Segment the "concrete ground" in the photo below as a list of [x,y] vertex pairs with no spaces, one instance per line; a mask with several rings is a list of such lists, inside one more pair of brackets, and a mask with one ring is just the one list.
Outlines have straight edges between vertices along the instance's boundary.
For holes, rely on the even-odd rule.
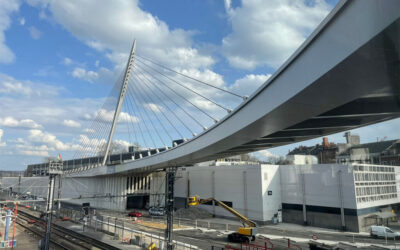
[[[374,239],[369,236],[369,233],[364,232],[358,233],[344,232],[336,230],[285,223],[280,223],[276,225],[264,225],[258,227],[259,235],[269,238],[275,245],[275,249],[283,248],[287,248],[288,238],[294,244],[298,245],[303,249],[308,249],[308,243],[316,237],[315,242],[339,246],[343,249],[393,249],[400,248],[400,241],[392,239]],[[204,248],[212,246],[221,247],[229,244],[226,239],[227,235],[233,231],[235,227],[242,224],[237,220],[222,218],[211,218],[207,219],[198,220],[198,225],[202,222],[203,227],[195,228],[191,226],[174,230],[175,237],[181,241],[191,243]],[[102,210],[97,212],[106,216],[116,216],[128,222],[127,212],[119,212]],[[161,232],[159,230],[141,225],[137,223],[135,227],[141,230],[151,232]],[[138,219],[145,221],[149,220],[156,221],[162,223],[166,220],[163,218],[153,218],[147,217],[145,212],[143,217]],[[212,228],[216,224],[221,224],[220,228],[215,230],[204,227],[209,222]],[[400,222],[392,228],[395,229],[400,228]],[[224,230],[227,224],[229,224],[229,231]],[[185,222],[182,218],[181,223],[185,226]]]

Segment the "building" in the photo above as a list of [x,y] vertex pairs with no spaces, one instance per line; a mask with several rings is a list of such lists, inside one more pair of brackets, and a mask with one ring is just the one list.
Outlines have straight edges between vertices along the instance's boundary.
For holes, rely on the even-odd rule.
[[0,171],[0,177],[13,177],[24,176],[26,175],[26,171]]
[[399,187],[400,180],[399,167],[377,165],[355,164],[350,165],[334,164],[319,164],[317,165],[284,165],[280,166],[281,185],[282,195],[282,213],[284,222],[310,225],[313,226],[337,229],[343,229],[356,232],[369,230],[370,226],[382,223],[388,218],[396,216],[392,212],[392,206],[400,202],[399,196],[400,192]]
[[[298,155],[306,155],[315,156],[318,160],[318,164],[341,163],[365,163],[370,164],[391,165],[400,166],[400,140],[383,140],[375,142],[361,144],[359,135],[351,134],[350,132],[346,132],[343,136],[347,139],[345,143],[330,143],[327,137],[323,137],[322,144],[317,144],[313,146],[300,146],[290,151],[286,158],[286,164],[298,164],[297,162],[301,161],[301,157]],[[309,164],[307,163],[298,163],[301,164]]]
[[396,140],[392,145],[387,148],[382,152],[380,157],[381,159],[382,164],[387,165],[393,165],[400,166],[400,140]]
[[336,154],[338,150],[338,149],[337,145],[333,143],[329,143],[328,139],[327,137],[323,137],[323,139],[322,144],[317,144],[314,146],[300,146],[290,151],[287,156],[287,160],[290,162],[294,162],[293,155],[308,155],[316,157],[316,158],[320,164],[335,163],[336,161]]
[[371,143],[359,144],[347,144],[342,146],[340,151],[337,156],[337,163],[367,163],[372,164],[393,165],[400,166],[400,140],[388,140],[386,141],[380,141]]
[[[175,187],[175,204],[177,208],[185,207],[187,196],[198,195],[202,198],[213,197],[224,202],[239,212],[260,224],[267,224],[272,222],[273,218],[282,216],[284,222],[310,225],[320,227],[352,231],[356,232],[369,230],[369,226],[384,223],[387,219],[395,216],[391,210],[400,203],[400,167],[396,166],[371,165],[365,164],[319,164],[297,165],[235,164],[221,164],[215,162],[211,164],[178,169]],[[150,189],[150,206],[163,206],[164,182],[164,172],[159,172],[157,177],[153,175],[152,183],[156,184]],[[230,213],[210,203],[201,207],[218,217],[233,217]]]
[[287,155],[286,158],[286,164],[293,165],[303,165],[312,164],[316,164],[318,163],[318,159],[315,156],[311,155],[298,155],[294,154],[292,155]]

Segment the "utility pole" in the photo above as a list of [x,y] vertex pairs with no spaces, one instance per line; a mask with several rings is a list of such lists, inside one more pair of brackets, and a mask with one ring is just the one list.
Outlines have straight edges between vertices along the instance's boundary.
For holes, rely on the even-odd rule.
[[48,250],[50,249],[50,243],[51,227],[52,217],[54,198],[54,189],[55,179],[58,174],[59,177],[62,173],[63,166],[63,162],[60,160],[56,160],[54,161],[50,161],[49,164],[49,181],[48,192],[46,210],[46,230],[45,235],[43,241],[42,239],[41,249]]
[[20,193],[21,181],[21,175],[19,175],[18,184],[18,196],[19,198],[21,191]]
[[173,241],[172,237],[173,231],[173,223],[174,201],[174,189],[175,173],[176,169],[172,168],[167,168],[166,171],[166,181],[165,200],[165,204],[167,219],[166,237],[165,237],[167,241],[167,250],[172,250],[174,246],[173,245]]
[[57,203],[57,211],[56,215],[58,219],[60,217],[61,201],[60,202],[61,197],[62,180],[62,175],[60,175],[62,174],[58,175],[58,189],[57,200],[58,198]]

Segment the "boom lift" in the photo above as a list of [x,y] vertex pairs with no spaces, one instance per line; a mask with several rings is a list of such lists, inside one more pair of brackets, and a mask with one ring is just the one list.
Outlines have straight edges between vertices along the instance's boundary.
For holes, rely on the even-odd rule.
[[232,242],[232,241],[236,241],[245,242],[254,241],[257,233],[257,224],[244,216],[224,203],[215,199],[211,197],[207,199],[202,199],[197,195],[195,196],[188,197],[188,205],[191,206],[195,206],[213,201],[219,205],[221,207],[225,209],[235,216],[239,218],[243,225],[243,226],[238,228],[238,232],[236,233],[232,233],[228,235],[228,240]]

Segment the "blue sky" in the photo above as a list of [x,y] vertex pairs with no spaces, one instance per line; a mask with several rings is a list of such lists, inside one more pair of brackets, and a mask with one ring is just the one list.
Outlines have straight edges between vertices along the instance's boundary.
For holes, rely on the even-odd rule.
[[[90,122],[99,110],[126,62],[132,41],[136,38],[138,54],[151,58],[171,68],[191,73],[198,78],[247,96],[264,82],[307,37],[335,5],[337,1],[283,1],[279,0],[223,1],[208,0],[204,1],[140,1],[136,0],[100,1],[89,0],[63,1],[31,0],[24,1],[6,0],[0,3],[0,170],[22,170],[28,164],[40,162],[46,157],[61,154],[66,158],[71,158],[77,151]],[[356,130],[362,136],[362,142],[374,141],[378,137],[399,138],[396,128],[400,120],[395,120]],[[293,145],[256,153],[263,158],[273,155],[285,155]],[[342,134],[330,136],[331,141],[343,142]],[[128,145],[127,139],[120,135],[119,142],[124,146]],[[309,145],[319,143],[321,138],[300,144]],[[219,98],[212,91],[204,90],[204,94]],[[221,97],[219,101],[231,105],[230,100]]]

